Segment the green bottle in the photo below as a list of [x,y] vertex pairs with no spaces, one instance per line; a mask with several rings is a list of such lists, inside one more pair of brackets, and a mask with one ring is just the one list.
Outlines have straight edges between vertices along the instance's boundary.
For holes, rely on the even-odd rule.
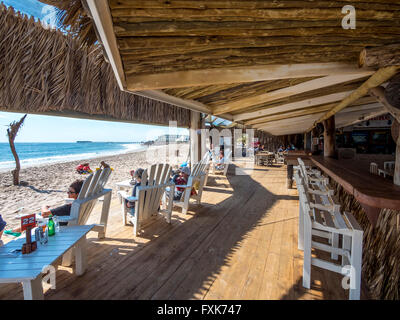
[[51,213],[49,216],[48,225],[48,236],[52,236],[55,235],[55,224],[52,218],[52,217]]

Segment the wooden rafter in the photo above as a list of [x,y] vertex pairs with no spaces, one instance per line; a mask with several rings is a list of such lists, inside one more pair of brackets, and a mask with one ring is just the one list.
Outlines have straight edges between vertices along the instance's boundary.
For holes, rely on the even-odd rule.
[[349,95],[353,91],[345,91],[314,98],[307,99],[299,102],[290,103],[275,107],[267,107],[258,111],[251,112],[240,114],[233,116],[234,121],[241,121],[251,119],[256,119],[254,123],[261,121],[265,117],[274,114],[284,112],[288,112],[296,110],[330,103],[339,101]]
[[245,109],[258,104],[265,103],[291,96],[297,95],[306,92],[324,88],[338,84],[362,78],[373,73],[372,71],[359,71],[352,74],[339,74],[323,77],[325,78],[316,79],[293,86],[254,96],[228,103],[222,106],[213,108],[213,114],[217,115],[223,113],[236,111]]
[[[306,108],[290,112],[284,112],[277,114],[271,115],[267,117],[260,118],[249,121],[245,121],[244,124],[247,125],[262,124],[277,120],[294,118],[299,116],[313,114],[326,111],[331,109],[336,104],[328,104],[320,106],[307,108]],[[344,113],[348,112],[357,111],[381,107],[377,102],[372,104],[352,107],[349,107],[341,111]]]
[[306,131],[311,131],[315,127],[317,123],[321,122],[335,114],[349,105],[358,99],[368,94],[369,90],[378,86],[387,81],[400,71],[400,66],[391,66],[389,67],[381,68],[375,73],[362,85],[349,96],[345,98],[345,99],[316,121],[313,126]]
[[271,65],[259,66],[253,66],[226,68],[220,68],[172,72],[155,74],[137,75],[127,75],[127,89],[131,91],[176,88],[210,85],[232,83],[239,83],[293,78],[311,77],[333,75],[340,75],[348,79],[354,79],[363,77],[373,72],[366,70],[361,71],[353,65],[342,63],[312,63],[310,64]]

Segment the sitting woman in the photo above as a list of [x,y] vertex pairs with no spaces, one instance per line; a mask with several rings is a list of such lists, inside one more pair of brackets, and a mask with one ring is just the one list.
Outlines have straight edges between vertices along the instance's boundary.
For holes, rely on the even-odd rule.
[[[71,203],[69,203],[53,209],[50,209],[50,206],[43,206],[41,209],[41,216],[46,219],[50,214],[53,216],[69,216],[71,209]],[[67,192],[68,194],[68,198],[77,199],[78,196],[83,184],[83,180],[75,180],[69,187]],[[19,227],[12,230],[7,230],[3,233],[14,236],[21,236],[21,228]],[[67,222],[60,222],[60,226],[67,225]]]
[[[142,176],[144,171],[144,169],[140,168],[133,172],[132,176],[135,181],[135,184],[132,193],[131,197],[136,197],[137,189],[137,187],[141,185]],[[125,200],[126,207],[127,207],[129,212],[133,217],[135,213],[135,201],[131,201]]]
[[[174,182],[176,186],[176,188],[174,196],[174,200],[180,200],[186,188],[178,187],[180,185],[185,185],[188,183],[188,179],[190,175],[191,172],[189,167],[182,167],[180,170],[180,175],[176,178]],[[196,193],[195,189],[193,188],[192,187],[191,194],[191,195],[195,195]]]
[[[71,207],[72,203],[68,203],[56,208],[52,209],[48,206],[47,205],[42,207],[41,213],[42,217],[47,218],[50,214],[54,216],[68,216],[70,215]],[[77,199],[83,184],[83,180],[75,180],[69,187],[67,192],[68,194],[68,198]],[[61,222],[60,225],[62,225],[67,224]]]
[[219,156],[216,161],[215,168],[217,170],[223,170],[224,168],[225,162],[224,155],[224,151],[222,150],[220,150],[220,152]]

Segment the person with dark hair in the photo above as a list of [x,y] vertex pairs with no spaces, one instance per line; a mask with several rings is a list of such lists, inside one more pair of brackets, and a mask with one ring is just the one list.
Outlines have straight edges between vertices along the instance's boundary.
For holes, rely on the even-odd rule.
[[[71,209],[71,202],[62,206],[52,209],[48,206],[43,206],[41,210],[41,216],[46,219],[50,214],[53,216],[69,216]],[[83,184],[83,180],[75,180],[69,187],[67,192],[68,194],[68,198],[77,199],[78,196]],[[5,234],[13,236],[20,236],[21,232],[21,228],[19,227],[12,230],[8,230],[4,231]],[[67,225],[67,222],[60,222],[60,226]]]
[[[46,218],[47,217],[51,214],[54,216],[68,216],[70,215],[71,207],[71,203],[69,203],[62,206],[52,209],[51,210],[49,206],[46,206],[42,207],[41,213],[42,217]],[[69,187],[67,192],[68,194],[68,198],[77,199],[83,184],[83,180],[75,180]]]

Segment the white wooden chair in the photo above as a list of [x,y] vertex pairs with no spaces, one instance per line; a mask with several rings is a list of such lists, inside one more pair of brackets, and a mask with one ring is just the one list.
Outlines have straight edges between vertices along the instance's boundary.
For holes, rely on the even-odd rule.
[[[311,280],[311,265],[348,276],[350,280],[350,285],[349,300],[356,300],[360,299],[361,284],[362,252],[363,231],[355,219],[350,213],[346,212],[342,215],[336,206],[333,210],[329,206],[325,206],[311,202],[308,194],[304,187],[300,182],[298,186],[301,209],[304,219],[304,253],[303,276],[303,286],[309,289]],[[312,236],[316,235],[320,236],[321,233],[334,234],[339,234],[342,238],[342,248],[337,245],[329,245],[313,240]],[[340,265],[332,262],[318,258],[311,258],[312,248],[332,253],[330,255],[339,255],[343,258]]]
[[[173,197],[173,183],[169,181],[172,168],[167,164],[155,164],[150,167],[150,171],[146,170],[143,172],[140,186],[137,186],[136,197],[133,197],[125,191],[117,191],[121,201],[123,224],[127,226],[127,222],[133,223],[133,232],[135,236],[137,236],[141,226],[154,218],[161,213],[169,224],[171,222],[172,208],[172,201],[165,202],[162,209],[160,208],[162,197],[168,187],[170,191],[170,198]],[[135,202],[135,211],[134,215],[128,214],[128,209],[124,200]]]
[[204,182],[204,186],[208,185],[207,184],[210,168],[211,163],[212,159],[210,152],[206,152],[201,161],[202,162],[204,166],[205,178]]
[[[78,196],[76,200],[68,201],[66,202],[71,202],[71,207],[70,216],[58,216],[57,219],[60,222],[67,222],[67,226],[81,225],[85,225],[90,215],[100,198],[103,198],[101,215],[99,224],[96,224],[92,231],[97,231],[99,239],[105,237],[111,200],[112,189],[105,189],[104,187],[107,182],[112,171],[110,167],[108,167],[98,169],[87,177],[83,184]],[[69,266],[72,264],[73,252],[72,248],[63,255],[62,265]]]
[[228,168],[231,161],[231,159],[232,151],[230,150],[224,158],[223,169],[219,169],[221,166],[222,165],[215,162],[213,164],[213,174],[218,173],[222,173],[225,177],[227,174]]
[[386,178],[387,173],[388,174],[390,175],[390,171],[392,174],[395,170],[395,162],[393,161],[386,161],[388,162],[384,162],[384,170],[378,169],[378,174],[381,175]]
[[372,162],[370,164],[370,173],[373,174],[378,175],[378,165],[376,163]]
[[[321,182],[316,188],[306,184],[299,169],[294,175],[297,187],[299,191],[299,201],[311,201],[308,199],[312,198],[313,202],[310,206],[313,208],[321,209],[333,213],[340,212],[340,205],[335,204],[332,198],[334,191],[328,188],[325,181]],[[304,250],[304,216],[303,207],[299,204],[299,219],[298,242],[298,250]],[[337,247],[338,245],[339,238],[337,234],[328,233],[313,229],[312,234],[321,237],[326,238],[332,246]],[[300,190],[305,190],[307,197],[307,199],[302,198],[302,193],[300,193]],[[337,260],[338,256],[332,252],[332,259]]]
[[275,160],[277,164],[284,164],[284,159],[283,152],[278,152],[276,153],[275,154]]
[[106,230],[110,205],[112,192],[112,189],[105,189],[104,187],[107,182],[112,171],[110,167],[97,169],[94,173],[90,174],[83,183],[82,187],[76,200],[70,199],[65,199],[67,203],[71,202],[71,209],[70,216],[61,216],[57,217],[58,221],[68,222],[67,226],[80,225],[85,225],[94,207],[101,198],[103,200],[102,211],[100,221],[93,230],[98,232],[98,238],[104,238]]
[[[194,165],[192,169],[186,185],[178,185],[175,187],[184,188],[184,190],[180,200],[174,200],[173,202],[174,206],[182,207],[182,213],[187,214],[190,202],[190,199],[195,199],[198,206],[201,202],[201,200],[203,189],[205,184],[206,176],[205,170],[207,166],[204,162],[200,162]],[[191,190],[195,187],[196,183],[198,185],[197,194],[191,196]],[[172,196],[173,198],[173,193]]]

